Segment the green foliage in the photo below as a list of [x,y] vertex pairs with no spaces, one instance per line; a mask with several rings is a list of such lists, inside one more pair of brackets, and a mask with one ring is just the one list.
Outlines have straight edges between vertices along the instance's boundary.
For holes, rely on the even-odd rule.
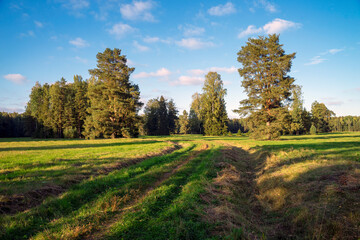
[[148,135],[168,135],[171,133],[175,133],[177,128],[176,126],[176,122],[178,118],[177,115],[178,111],[176,108],[175,104],[172,99],[168,101],[162,95],[160,98],[150,99],[147,103],[144,110],[144,132]]
[[311,135],[315,135],[317,132],[317,130],[315,126],[313,125],[311,125],[310,129],[310,133]]
[[75,128],[71,126],[67,127],[66,127],[63,132],[64,138],[76,138],[77,136],[77,132],[76,128]]
[[350,131],[360,131],[360,117],[356,116],[346,116],[344,117],[331,117],[329,121],[329,126],[331,130],[331,131],[335,132]]
[[335,116],[335,113],[327,108],[324,103],[320,103],[316,101],[312,104],[311,108],[312,120],[312,121],[316,128],[318,133],[329,132],[330,130],[329,124],[331,116]]
[[131,83],[129,79],[134,69],[127,66],[127,60],[125,56],[121,54],[121,50],[116,48],[112,50],[108,48],[102,53],[97,53],[97,68],[89,70],[91,77],[88,87],[88,95],[90,102],[90,106],[88,109],[89,116],[85,119],[85,136],[89,138],[97,138],[101,137],[108,138],[124,137],[127,136],[136,137],[138,134],[137,122],[139,121],[138,112],[142,104],[140,101],[140,93],[138,85]]
[[190,128],[189,127],[189,121],[188,114],[186,110],[184,110],[182,115],[179,116],[179,120],[180,130],[179,129],[180,134],[185,134],[189,133]]
[[293,88],[294,79],[286,74],[290,72],[292,61],[295,57],[295,53],[290,54],[286,54],[279,42],[279,35],[274,34],[267,37],[260,36],[259,38],[250,38],[246,44],[238,53],[238,61],[243,65],[239,70],[239,74],[243,79],[242,84],[248,97],[240,102],[241,106],[237,112],[244,116],[250,115],[251,127],[254,137],[264,139],[274,139],[281,135],[281,131],[288,131],[288,129],[283,129],[282,125],[288,125],[280,122],[289,118],[284,116],[286,111],[285,108],[286,104],[291,101],[291,91]]
[[204,131],[203,122],[204,116],[202,116],[201,103],[201,94],[200,94],[196,92],[196,93],[192,95],[192,101],[190,109],[189,117],[190,133],[195,134],[202,134]]
[[201,115],[204,122],[204,133],[211,136],[222,135],[227,133],[227,123],[228,119],[226,110],[225,101],[226,89],[223,88],[223,83],[219,74],[215,72],[210,72],[205,76],[205,80],[203,88],[203,92],[201,95]]

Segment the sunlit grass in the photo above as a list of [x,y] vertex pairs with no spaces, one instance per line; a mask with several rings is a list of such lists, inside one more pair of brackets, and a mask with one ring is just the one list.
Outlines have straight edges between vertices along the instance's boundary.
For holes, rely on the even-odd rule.
[[[206,137],[199,135],[144,137],[137,139],[87,140],[0,139],[0,203],[5,202],[14,196],[45,189],[49,187],[62,187],[57,194],[47,196],[31,208],[13,213],[0,214],[0,239],[134,239],[138,238],[157,239],[244,239],[262,238],[335,239],[359,237],[360,227],[360,133],[346,133],[298,136],[285,136],[276,141],[256,141],[243,136]],[[116,164],[142,158],[137,162],[116,169]],[[177,149],[162,155],[156,155],[175,144],[179,145]]]

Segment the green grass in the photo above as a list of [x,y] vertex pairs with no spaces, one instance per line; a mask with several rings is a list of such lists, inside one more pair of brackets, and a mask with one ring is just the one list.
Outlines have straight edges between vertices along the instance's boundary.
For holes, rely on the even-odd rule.
[[[21,138],[0,140],[0,207],[11,203],[14,209],[0,214],[0,239],[204,239],[242,239],[265,238],[274,239],[283,238],[306,239],[355,239],[360,237],[360,133],[342,133],[307,136],[286,136],[277,141],[257,141],[244,137],[205,137],[198,135],[190,135],[159,137],[145,137],[136,139],[92,140],[41,140]],[[163,152],[175,144],[179,147],[171,151]]]

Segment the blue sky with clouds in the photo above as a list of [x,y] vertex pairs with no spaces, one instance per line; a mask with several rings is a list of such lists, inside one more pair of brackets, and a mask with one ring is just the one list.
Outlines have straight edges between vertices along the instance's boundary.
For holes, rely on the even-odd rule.
[[96,54],[107,48],[120,48],[127,57],[130,65],[136,69],[131,78],[140,88],[143,101],[162,95],[174,99],[180,111],[189,109],[192,94],[201,89],[205,74],[211,70],[220,73],[228,91],[226,99],[229,117],[238,117],[231,110],[238,108],[240,100],[246,97],[241,86],[241,79],[237,71],[240,65],[237,61],[237,53],[249,37],[274,33],[280,33],[280,41],[287,53],[297,52],[290,75],[296,78],[296,83],[303,86],[305,106],[308,110],[314,100],[323,102],[338,115],[360,115],[360,0],[337,1],[333,0],[315,1],[275,1],[270,0],[206,1],[184,0],[180,1],[140,0],[58,0],[36,1],[12,1],[2,0],[0,4],[0,35],[0,111],[23,111],[32,87],[36,81],[52,83],[63,77],[70,83],[76,73],[88,79],[88,70],[96,67]]

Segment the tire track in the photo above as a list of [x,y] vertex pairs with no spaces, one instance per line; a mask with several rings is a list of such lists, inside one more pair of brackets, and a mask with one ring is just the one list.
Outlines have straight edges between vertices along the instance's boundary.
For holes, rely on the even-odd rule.
[[201,148],[193,153],[188,157],[184,160],[179,162],[178,164],[173,167],[171,171],[165,172],[154,184],[154,185],[145,190],[136,200],[128,204],[121,209],[121,212],[103,224],[102,228],[96,231],[84,238],[88,240],[93,240],[102,239],[106,233],[108,233],[112,226],[122,218],[124,214],[130,210],[145,199],[146,197],[150,195],[153,190],[160,186],[173,175],[180,171],[182,167],[186,165],[192,160],[209,148],[208,144],[203,144]]
[[158,153],[144,156],[115,163],[111,166],[107,166],[96,170],[94,174],[79,175],[70,180],[64,185],[49,185],[21,194],[6,197],[6,199],[0,202],[0,216],[4,214],[11,215],[28,210],[39,205],[47,198],[51,196],[56,197],[65,192],[72,186],[79,183],[84,180],[89,179],[87,178],[103,175],[107,175],[113,171],[118,170],[132,166],[137,164],[147,159],[160,156],[169,154],[173,152],[178,149],[182,148],[182,146],[175,142],[169,142],[173,145],[164,149]]

